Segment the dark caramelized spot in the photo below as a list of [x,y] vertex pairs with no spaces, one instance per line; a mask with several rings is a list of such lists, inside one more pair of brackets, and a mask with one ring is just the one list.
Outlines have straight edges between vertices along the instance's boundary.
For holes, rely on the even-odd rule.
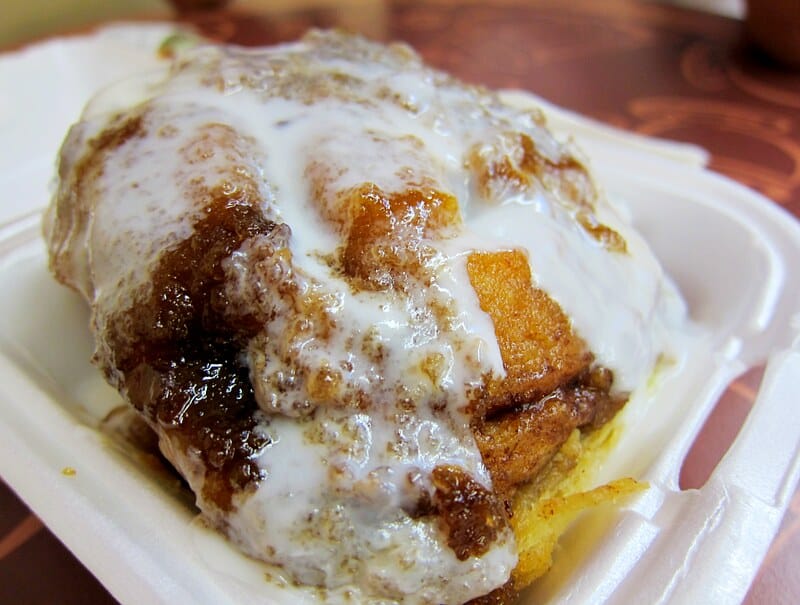
[[264,318],[238,314],[226,298],[222,262],[248,238],[272,232],[276,225],[264,218],[255,200],[244,197],[234,198],[212,189],[202,218],[196,223],[193,235],[164,254],[152,274],[152,286],[143,292],[131,307],[113,318],[109,332],[109,343],[114,353],[116,366],[124,375],[125,388],[130,401],[150,422],[163,430],[188,453],[198,455],[206,466],[203,496],[224,510],[230,509],[233,492],[245,488],[262,475],[252,458],[270,442],[253,430],[258,420],[258,408],[246,369],[238,358],[248,339],[255,334]]
[[192,235],[172,249],[164,253],[151,275],[151,288],[121,317],[117,318],[118,327],[111,335],[131,340],[125,343],[114,343],[115,366],[123,372],[129,371],[140,363],[150,361],[154,356],[174,358],[181,355],[188,345],[215,340],[242,342],[257,331],[261,318],[229,314],[230,304],[225,295],[225,275],[221,263],[248,238],[271,232],[275,224],[264,219],[259,209],[253,204],[231,199],[222,192],[211,191],[212,201],[204,208],[204,216],[196,224]]
[[183,357],[168,361],[159,358],[153,365],[142,363],[126,376],[126,385],[132,402],[138,407],[142,404],[151,422],[157,423],[185,451],[194,452],[201,457],[206,466],[203,496],[224,510],[230,507],[232,492],[246,488],[252,482],[261,478],[261,472],[251,459],[270,443],[268,438],[253,433],[256,405],[246,369],[235,360],[239,350],[216,344],[190,351],[191,357]]
[[449,465],[439,465],[433,471],[431,477],[435,490],[433,505],[448,530],[448,544],[453,550],[459,560],[481,556],[489,550],[501,531],[508,527],[507,517],[504,506],[493,491],[487,489],[472,478],[461,468]]
[[519,593],[515,588],[513,580],[509,580],[505,584],[489,593],[480,597],[469,601],[464,605],[510,605],[517,600]]
[[595,367],[578,382],[582,387],[593,394],[593,410],[591,421],[586,428],[595,429],[601,427],[611,420],[624,405],[627,399],[626,395],[611,396],[611,388],[613,381],[613,372],[607,368]]
[[377,290],[402,289],[408,277],[416,277],[419,282],[425,282],[425,264],[434,251],[422,241],[427,236],[446,227],[460,224],[458,201],[451,195],[427,188],[411,188],[400,193],[387,194],[375,185],[366,184],[344,194],[348,199],[346,206],[350,208],[353,218],[345,237],[345,243],[341,256],[341,262],[345,274],[358,280],[364,287]]
[[90,141],[89,145],[94,153],[109,152],[120,147],[133,138],[142,138],[146,133],[144,126],[144,115],[140,113],[128,116],[115,119],[110,126],[103,131],[95,138]]

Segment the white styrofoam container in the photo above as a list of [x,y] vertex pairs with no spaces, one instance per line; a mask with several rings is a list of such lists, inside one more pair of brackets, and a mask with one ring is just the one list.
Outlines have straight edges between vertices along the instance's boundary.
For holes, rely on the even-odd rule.
[[[611,198],[623,202],[688,301],[690,313],[698,328],[681,366],[650,395],[625,408],[626,431],[597,480],[631,474],[651,482],[648,492],[619,508],[605,508],[584,516],[566,535],[552,571],[522,597],[528,603],[737,603],[742,600],[777,529],[800,476],[800,415],[795,410],[800,384],[800,224],[762,196],[697,166],[703,155],[695,149],[628,137],[551,109],[556,127],[577,127],[579,140],[593,158],[595,172]],[[49,277],[40,231],[41,183],[35,180],[32,190],[18,185],[22,200],[12,213],[35,211],[0,228],[0,394],[0,474],[121,603],[261,604],[315,602],[314,595],[265,581],[266,567],[243,557],[225,541],[196,522],[193,509],[154,474],[137,464],[97,430],[98,421],[121,402],[88,361],[91,349],[84,303]],[[701,490],[680,491],[677,480],[683,459],[728,382],[750,366],[767,361],[767,369],[753,409],[734,444]],[[46,180],[49,169],[40,158],[54,155],[53,141],[44,139],[20,160],[36,157],[41,167],[30,173]],[[163,30],[133,30],[133,47],[141,49],[163,35]],[[95,59],[105,38],[71,41]],[[5,146],[29,130],[19,128],[5,129],[0,105],[0,135]],[[0,164],[0,182],[18,182],[12,159]],[[57,61],[69,63],[70,51],[60,47]],[[530,98],[515,92],[515,102],[530,103]],[[129,44],[116,32],[112,44]],[[73,115],[61,115],[49,121],[70,121]]]

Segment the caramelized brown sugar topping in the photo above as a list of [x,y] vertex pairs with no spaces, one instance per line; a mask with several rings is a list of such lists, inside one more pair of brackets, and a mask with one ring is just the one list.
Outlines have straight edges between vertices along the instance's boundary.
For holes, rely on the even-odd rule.
[[431,189],[409,189],[399,193],[389,194],[372,185],[365,185],[341,195],[347,199],[352,219],[348,227],[340,259],[341,265],[345,274],[357,280],[362,287],[381,290],[408,287],[408,278],[413,278],[423,285],[429,285],[431,277],[425,275],[427,267],[436,251],[424,241],[442,228],[456,226],[460,220],[458,204],[453,196]]
[[[355,152],[340,150],[341,142],[323,138],[312,152],[304,174],[311,184],[311,195],[320,214],[339,233],[342,240],[335,262],[338,269],[353,282],[356,289],[405,291],[408,295],[410,289],[429,287],[434,279],[434,266],[440,256],[435,243],[442,238],[457,234],[462,224],[461,210],[457,198],[443,186],[434,160],[420,138],[411,135],[389,140],[385,135],[367,130],[359,149]],[[364,174],[371,174],[377,182],[360,180]],[[356,156],[343,161],[351,152]]]
[[[223,262],[247,240],[260,236],[280,238],[283,232],[264,216],[262,195],[251,174],[237,162],[237,133],[227,126],[213,123],[204,125],[181,151],[187,165],[206,165],[217,155],[227,153],[230,164],[215,185],[196,177],[185,184],[185,194],[199,210],[192,234],[161,254],[150,272],[150,283],[140,286],[131,303],[109,318],[105,336],[114,364],[106,369],[109,373],[121,374],[125,392],[129,400],[151,424],[168,437],[169,447],[195,453],[204,463],[203,497],[225,511],[231,508],[233,494],[249,488],[264,475],[253,460],[270,441],[253,430],[261,419],[247,367],[240,360],[241,351],[268,318],[240,308],[228,299]],[[158,136],[172,136],[161,131]]]
[[469,476],[463,469],[448,465],[435,467],[432,474],[432,479],[435,492],[433,503],[448,531],[448,544],[454,551],[460,560],[485,554],[492,545],[499,533],[507,527],[507,515],[502,502],[495,494]]
[[263,474],[252,460],[270,441],[254,432],[258,410],[247,369],[237,358],[249,337],[258,331],[260,318],[230,315],[224,289],[221,262],[247,238],[271,232],[276,225],[263,219],[259,211],[245,201],[220,195],[205,209],[206,217],[196,224],[194,235],[164,255],[153,274],[151,288],[115,319],[124,328],[118,332],[121,341],[111,345],[117,354],[117,368],[125,374],[125,387],[131,403],[187,450],[196,452],[205,462],[204,496],[224,510],[230,509],[233,493],[246,487]]
[[481,309],[491,317],[507,376],[501,380],[490,379],[478,403],[482,413],[490,414],[500,409],[539,399],[559,386],[568,383],[588,367],[593,359],[584,342],[573,331],[569,319],[555,301],[543,291],[533,286],[529,263],[523,252],[515,250],[495,252],[476,252],[469,255],[466,265],[469,279],[477,295]]

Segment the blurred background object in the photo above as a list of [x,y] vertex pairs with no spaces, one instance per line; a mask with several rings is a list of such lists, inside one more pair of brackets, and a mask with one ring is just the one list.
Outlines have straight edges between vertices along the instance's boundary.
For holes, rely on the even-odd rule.
[[745,13],[745,0],[655,0],[665,3],[714,13],[734,18],[743,18]]
[[710,12],[738,19],[744,19],[748,41],[757,47],[771,58],[787,66],[800,67],[800,0],[654,0],[661,2]]
[[746,30],[752,41],[775,60],[790,66],[800,67],[800,0],[748,0]]
[[170,4],[178,11],[190,11],[209,10],[222,8],[231,2],[228,0],[170,0]]

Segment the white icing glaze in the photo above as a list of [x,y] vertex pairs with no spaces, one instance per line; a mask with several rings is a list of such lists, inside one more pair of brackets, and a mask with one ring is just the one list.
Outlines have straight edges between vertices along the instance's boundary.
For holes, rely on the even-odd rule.
[[[302,583],[330,587],[353,586],[366,596],[416,603],[461,603],[505,583],[516,561],[514,539],[506,530],[484,556],[458,560],[434,520],[407,515],[421,494],[430,493],[429,472],[442,463],[460,467],[487,488],[492,483],[472,437],[466,412],[467,392],[487,374],[505,374],[490,318],[481,310],[466,274],[466,256],[474,250],[525,249],[536,284],[558,301],[600,364],[614,370],[616,390],[629,391],[644,383],[658,355],[669,348],[669,328],[682,312],[679,300],[641,239],[600,199],[596,216],[626,238],[628,254],[609,252],[583,230],[569,209],[546,190],[510,194],[500,200],[482,199],[465,164],[470,148],[500,133],[517,130],[530,136],[541,154],[554,160],[568,152],[529,114],[500,105],[495,97],[426,68],[404,46],[386,50],[359,40],[344,53],[337,35],[314,34],[304,42],[263,50],[201,48],[184,58],[173,72],[112,90],[95,99],[64,149],[65,163],[73,162],[123,102],[138,103],[148,134],[125,143],[108,158],[94,194],[98,200],[85,236],[72,238],[72,282],[92,301],[100,358],[108,354],[101,339],[106,319],[148,284],[148,272],[165,248],[190,236],[204,199],[186,188],[256,186],[266,217],[291,227],[248,240],[225,263],[228,298],[249,309],[278,311],[244,354],[265,419],[260,427],[272,440],[257,461],[267,476],[253,493],[238,494],[234,512],[221,512],[200,497],[199,506],[250,554],[280,564]],[[388,192],[401,192],[423,180],[458,199],[463,225],[437,244],[429,268],[435,278],[432,286],[411,288],[406,298],[353,289],[324,258],[341,245],[341,235],[325,214],[342,214],[335,194],[369,182]],[[332,401],[312,396],[308,377],[327,368],[338,370],[342,379]],[[198,458],[165,445],[172,459],[201,495],[203,475]],[[215,152],[187,162],[201,132],[210,125],[225,125]],[[312,293],[328,323],[296,328],[297,314]],[[279,266],[259,262],[266,248],[287,246],[292,260]],[[445,333],[429,309],[435,302],[452,310],[452,328]],[[370,404],[357,414],[336,402],[365,396]],[[320,177],[330,195],[314,199],[312,182]],[[421,370],[432,355],[440,362],[434,379]],[[413,401],[414,414],[406,413],[401,402]]]

